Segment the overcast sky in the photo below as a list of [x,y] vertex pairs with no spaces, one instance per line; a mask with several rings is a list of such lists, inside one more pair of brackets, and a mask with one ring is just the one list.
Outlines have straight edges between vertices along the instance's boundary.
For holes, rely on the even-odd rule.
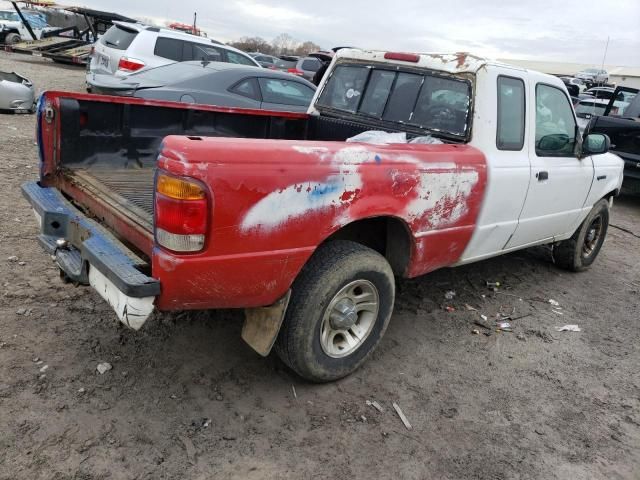
[[242,36],[261,36],[268,40],[285,31],[300,41],[311,40],[326,48],[337,46],[353,46],[378,49],[420,51],[468,51],[493,58],[517,58],[601,64],[608,35],[610,40],[606,63],[612,65],[640,66],[640,0],[347,0],[324,0],[311,2],[298,0],[87,0],[79,3],[73,0],[63,3],[74,3],[127,15],[151,17],[191,23],[194,10],[198,12],[198,24],[214,38],[224,41],[234,40]]

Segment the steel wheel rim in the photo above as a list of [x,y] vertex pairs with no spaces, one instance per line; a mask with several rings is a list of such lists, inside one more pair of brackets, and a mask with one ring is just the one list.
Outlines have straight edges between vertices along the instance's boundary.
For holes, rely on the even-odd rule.
[[351,282],[346,285],[335,294],[324,313],[320,328],[320,343],[324,353],[333,358],[341,358],[351,354],[361,347],[370,334],[377,320],[380,304],[378,290],[374,284],[367,280],[362,279]]
[[589,257],[595,250],[599,242],[602,235],[603,227],[603,223],[601,215],[597,215],[592,221],[587,230],[583,244],[582,250],[583,258]]

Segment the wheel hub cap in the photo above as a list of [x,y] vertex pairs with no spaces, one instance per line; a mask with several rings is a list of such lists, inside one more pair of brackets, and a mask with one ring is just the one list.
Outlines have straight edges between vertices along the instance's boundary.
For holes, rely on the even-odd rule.
[[340,289],[329,302],[320,325],[320,342],[323,352],[333,358],[339,358],[347,356],[359,348],[366,340],[376,324],[379,310],[380,300],[377,287],[370,281],[362,279],[353,281]]
[[330,315],[330,323],[332,328],[338,330],[344,330],[352,327],[357,322],[358,318],[355,304],[350,298],[343,298],[336,303]]

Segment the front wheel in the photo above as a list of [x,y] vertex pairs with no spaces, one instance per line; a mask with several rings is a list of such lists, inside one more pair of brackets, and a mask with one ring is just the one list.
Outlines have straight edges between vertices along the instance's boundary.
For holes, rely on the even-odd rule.
[[394,277],[390,266],[383,256],[371,249],[351,241],[332,241],[320,247],[305,266],[294,283],[286,316],[275,346],[276,351],[284,363],[304,378],[317,382],[333,381],[350,374],[362,364],[375,348],[384,334],[392,312],[395,293]]
[[554,259],[556,264],[561,267],[573,271],[581,271],[590,267],[597,257],[604,242],[608,228],[609,222],[609,204],[606,199],[602,199],[596,203],[587,217],[578,229],[570,239],[557,243],[554,247]]
[[4,43],[7,45],[14,45],[20,42],[21,41],[21,37],[19,34],[15,33],[10,33],[6,35]]

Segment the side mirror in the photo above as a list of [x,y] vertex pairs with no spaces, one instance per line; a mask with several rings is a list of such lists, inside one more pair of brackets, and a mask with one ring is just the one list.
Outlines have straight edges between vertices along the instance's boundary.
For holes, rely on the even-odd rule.
[[564,148],[568,144],[570,140],[569,136],[565,134],[551,134],[543,136],[540,140],[537,147],[539,151],[548,152],[558,152]]
[[608,152],[611,146],[611,142],[609,137],[605,134],[595,133],[589,133],[584,140],[582,151],[583,155],[594,155],[606,153]]

